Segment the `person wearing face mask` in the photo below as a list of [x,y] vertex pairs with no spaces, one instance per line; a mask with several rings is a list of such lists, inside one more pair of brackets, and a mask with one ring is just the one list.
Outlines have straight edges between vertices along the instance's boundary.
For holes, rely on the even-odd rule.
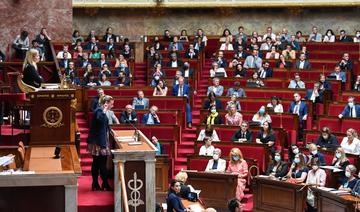
[[348,103],[345,107],[341,114],[338,115],[339,118],[347,117],[356,118],[360,117],[360,105],[357,105],[355,102],[355,98],[351,96],[349,97],[348,98]]
[[217,106],[213,105],[209,108],[209,113],[205,120],[204,121],[205,124],[210,125],[219,124],[223,124],[223,120],[219,113],[217,112],[216,107]]
[[316,145],[321,148],[325,150],[327,149],[334,150],[338,145],[338,141],[335,135],[331,134],[331,132],[329,128],[327,127],[323,127],[320,131],[320,135],[318,139],[317,140]]
[[346,137],[344,137],[342,141],[340,146],[344,149],[345,153],[357,155],[360,155],[360,141],[358,138],[358,136],[356,130],[352,128],[349,128],[346,132]]
[[[310,164],[312,169],[308,172],[308,174],[306,182],[309,186],[317,186],[324,187],[326,182],[326,173],[323,169],[319,168],[319,161],[317,158],[313,158]],[[317,210],[315,206],[315,198],[313,193],[311,189],[311,187],[309,187],[307,194],[307,202],[306,200],[307,206],[307,210],[305,211],[312,212],[316,212]]]
[[346,167],[345,172],[346,179],[345,183],[340,186],[339,189],[340,190],[342,190],[351,192],[352,190],[356,184],[358,180],[355,176],[356,172],[357,172],[357,168],[353,165],[352,166],[351,164]]
[[220,158],[221,156],[221,149],[217,148],[215,148],[213,152],[213,158],[209,160],[205,170],[207,172],[224,172],[226,168],[226,160]]
[[207,125],[206,128],[201,130],[197,139],[197,141],[204,141],[202,140],[206,137],[208,137],[214,142],[218,142],[220,141],[216,131],[213,127],[212,125]]
[[265,173],[265,175],[269,176],[272,178],[281,178],[285,176],[287,174],[288,170],[288,165],[286,162],[282,161],[281,150],[276,150],[274,155],[272,156],[272,160],[269,165]]
[[254,115],[252,119],[253,122],[258,122],[259,124],[259,125],[263,126],[264,122],[266,122],[271,123],[272,121],[270,115],[266,112],[265,107],[266,106],[261,106],[257,113],[255,114]]
[[203,140],[203,141],[205,144],[201,146],[200,150],[199,151],[199,155],[202,156],[213,156],[214,150],[215,149],[213,145],[212,146],[212,141],[209,137],[205,137]]
[[308,169],[305,162],[304,158],[302,154],[296,154],[294,157],[293,163],[292,164],[287,175],[288,179],[288,182],[299,183],[303,183],[307,177]]
[[319,152],[318,153],[318,149],[316,145],[317,144],[312,143],[310,144],[309,145],[309,149],[310,155],[309,153],[308,158],[309,164],[313,158],[317,158],[319,162],[319,163],[321,166],[325,166],[326,164],[325,158],[324,154],[323,154]]
[[244,196],[244,192],[246,185],[246,178],[248,174],[248,165],[246,161],[244,160],[243,155],[239,148],[232,148],[229,155],[230,159],[226,172],[230,172],[238,174],[238,182],[236,190],[236,198],[241,201]]
[[288,159],[289,163],[294,163],[294,159],[296,155],[300,155],[302,156],[305,163],[306,165],[307,163],[307,158],[305,154],[301,153],[301,152],[296,144],[292,144],[289,148],[288,155]]

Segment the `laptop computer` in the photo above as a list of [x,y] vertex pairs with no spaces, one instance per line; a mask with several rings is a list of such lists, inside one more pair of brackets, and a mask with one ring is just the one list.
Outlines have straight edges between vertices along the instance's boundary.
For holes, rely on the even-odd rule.
[[135,110],[144,110],[145,108],[145,106],[143,105],[135,105]]
[[224,77],[225,75],[225,73],[223,72],[215,72],[215,77]]

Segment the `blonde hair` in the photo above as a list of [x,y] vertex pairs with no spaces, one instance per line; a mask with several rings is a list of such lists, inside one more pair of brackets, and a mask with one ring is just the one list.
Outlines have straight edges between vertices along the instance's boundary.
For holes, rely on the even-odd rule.
[[103,104],[108,103],[113,100],[113,97],[109,95],[104,95],[99,98],[100,105],[105,105]]
[[185,183],[188,177],[187,173],[183,171],[182,171],[178,172],[179,173],[175,176],[175,180],[178,181]]
[[244,159],[244,158],[242,153],[240,149],[238,148],[232,148],[229,154],[230,161],[233,163],[235,163],[235,161],[233,161],[232,156],[235,155],[239,156],[241,161],[242,160]]
[[350,133],[351,133],[354,138],[358,138],[358,136],[356,130],[352,128],[350,128],[346,131]]
[[39,54],[38,50],[34,49],[31,49],[26,52],[26,56],[23,64],[23,70],[25,69],[27,64],[30,64],[34,66],[37,71],[37,66],[35,60],[34,62],[34,57]]
[[341,153],[340,161],[344,162],[344,161],[348,160],[345,153],[344,149],[341,147],[337,147],[339,148],[335,149]]

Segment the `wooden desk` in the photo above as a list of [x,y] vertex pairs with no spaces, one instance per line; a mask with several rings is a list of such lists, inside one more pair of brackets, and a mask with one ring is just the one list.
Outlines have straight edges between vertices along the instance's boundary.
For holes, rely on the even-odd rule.
[[207,207],[212,207],[216,209],[222,209],[227,208],[227,202],[236,196],[236,191],[238,176],[237,174],[225,173],[218,173],[198,172],[186,171],[188,175],[187,184],[192,185],[196,189],[201,191],[200,198],[204,203]]
[[255,177],[252,183],[253,189],[253,194],[254,204],[253,211],[256,212],[274,211],[289,212],[303,212],[307,190],[306,188],[301,189],[303,185],[288,183],[288,182],[272,180],[268,178]]
[[359,210],[359,205],[356,209],[356,203],[360,201],[360,198],[355,197],[351,195],[337,195],[320,189],[314,188],[312,188],[314,192],[314,194],[317,198],[317,203],[318,211],[335,212],[351,212]]
[[61,159],[52,159],[55,147],[29,147],[26,151],[25,161],[23,170],[34,171],[34,173],[18,175],[0,175],[0,211],[9,211],[10,207],[14,211],[32,211],[73,212],[77,212],[77,176],[82,173],[76,151],[75,146],[71,145],[61,146]]
[[165,194],[168,190],[169,186],[168,178],[169,180],[169,173],[171,160],[169,157],[169,155],[160,155],[156,156],[155,172],[155,176],[156,184],[155,182],[156,188],[156,192],[165,192]]

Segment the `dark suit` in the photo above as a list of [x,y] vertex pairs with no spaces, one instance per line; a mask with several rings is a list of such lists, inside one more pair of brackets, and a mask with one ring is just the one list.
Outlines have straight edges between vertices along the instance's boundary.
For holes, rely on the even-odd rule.
[[[191,107],[188,101],[187,100],[186,107],[186,111],[187,123],[192,123],[192,112]],[[186,97],[189,101],[190,95],[190,89],[188,85],[184,83],[182,91],[182,96],[186,96]],[[181,96],[180,90],[179,92],[180,85],[178,84],[179,85],[175,85],[172,90],[172,96]]]
[[[320,161],[320,166],[325,166],[326,164],[326,162],[324,154],[323,154],[319,152],[316,152],[318,153],[314,155],[310,154],[309,157],[309,159],[311,155],[311,158],[318,158],[319,163]],[[309,161],[311,161],[310,158]]]
[[[285,61],[285,63],[284,68],[289,69],[290,69],[292,65],[291,62],[287,61]],[[277,63],[276,61],[276,67],[279,68],[280,68],[281,62],[282,61],[278,61]]]
[[[323,101],[323,92],[319,91],[319,97],[318,95],[315,99],[315,103],[322,103]],[[313,89],[307,89],[305,99],[308,100],[312,100],[309,98],[311,98],[313,91]]]
[[198,57],[198,50],[194,49],[194,55],[193,53],[191,57],[190,54],[188,53],[190,53],[189,49],[187,50],[186,50],[185,54],[185,58],[190,59],[197,59]]
[[186,211],[185,208],[182,203],[180,197],[179,197],[173,192],[169,192],[169,193],[166,200],[167,204],[167,211],[174,212],[172,211],[180,212],[184,212]]
[[[218,110],[222,110],[223,108],[222,102],[219,100],[215,100],[216,109]],[[210,100],[206,100],[203,107],[205,109],[209,109],[210,107],[210,102],[211,104]]]
[[319,80],[320,86],[322,85],[325,90],[331,90],[332,88],[331,87],[331,83],[329,81],[325,80],[324,82],[320,82]]
[[65,59],[60,59],[59,64],[60,67],[63,68],[68,68],[70,61],[71,60]]
[[219,59],[218,57],[215,62],[217,62],[219,66],[219,67],[226,68],[227,68],[228,65],[225,58]]
[[109,61],[104,60],[106,61],[103,63],[103,65],[101,65],[102,61],[100,60],[99,59],[96,63],[96,66],[101,68],[105,63],[106,64],[107,64],[109,68],[110,64]]
[[108,119],[106,115],[101,107],[97,107],[94,111],[94,112],[90,128],[89,135],[87,141],[87,142],[91,144],[95,144],[101,147],[102,148],[106,148],[107,146],[107,142],[108,138],[107,135],[109,128],[108,123],[109,123]]
[[94,46],[98,46],[98,43],[92,43],[90,42],[85,46],[85,50],[93,50]]
[[29,64],[27,64],[23,72],[23,78],[22,80],[25,84],[38,88],[40,87],[42,82],[43,82],[43,79],[33,65]]
[[[299,116],[300,120],[302,120],[304,116],[308,114],[308,108],[306,102],[302,101],[300,102],[299,111]],[[290,105],[289,112],[290,113],[294,113],[294,111],[296,104],[293,100]]]
[[330,134],[330,136],[326,140],[322,137],[324,136],[319,136],[318,141],[317,139],[316,145],[321,146],[319,147],[324,147],[328,149],[331,149],[335,151],[335,149],[339,146],[338,143],[337,139],[335,135]]
[[108,42],[108,36],[110,40],[111,37],[115,43],[116,41],[116,35],[112,34],[110,36],[107,34],[106,33],[103,37],[103,42]]
[[[147,113],[145,114],[144,115],[142,119],[142,123],[141,121],[142,124],[147,124],[148,119],[150,115],[153,115],[149,113]],[[161,123],[156,120],[158,119],[153,118],[154,120],[154,124],[159,124]]]
[[249,142],[252,142],[252,132],[248,130],[245,133],[245,135],[242,134],[241,130],[239,130],[232,136],[231,140],[234,141],[238,141],[240,139],[246,139],[248,143]]
[[[130,115],[130,116],[129,115],[127,112],[128,111],[123,111],[120,115],[120,123],[128,123],[137,124],[138,122],[137,115],[135,111],[132,111]],[[129,120],[129,117],[130,117],[131,117],[131,120]]]
[[347,36],[344,37],[338,40],[341,42],[353,42],[353,39],[351,37]]
[[116,50],[118,48],[115,44],[114,42],[111,46],[108,42],[108,45],[107,43],[105,48],[109,51],[113,50],[112,49]]
[[86,64],[90,64],[93,65],[91,61],[89,60],[85,60],[81,58],[79,58],[78,57],[76,66],[82,68],[84,68],[88,65]]
[[[275,177],[278,178],[284,177],[287,174],[288,170],[288,164],[284,162],[281,162],[279,166],[277,168],[275,172]],[[273,169],[275,165],[274,163],[271,163],[266,171],[266,173],[265,174],[269,176],[272,172]]]
[[[178,59],[177,62],[177,68],[179,68],[183,67],[183,63],[184,65],[183,61],[182,61]],[[173,66],[172,65],[172,60],[170,60],[167,65],[169,67]]]
[[[304,63],[303,70],[307,70],[311,69],[311,65],[309,61],[307,60],[305,60]],[[298,70],[299,68],[300,70],[300,60],[297,60],[295,64],[294,68]]]
[[[194,70],[193,72],[193,69],[190,68],[189,71],[189,77],[187,78],[192,78]],[[186,70],[182,69],[181,68],[182,75],[185,79],[185,71]]]
[[[347,104],[341,114],[344,116],[342,117],[350,117],[350,108]],[[356,117],[359,118],[360,116],[360,105],[354,105],[356,114]]]

